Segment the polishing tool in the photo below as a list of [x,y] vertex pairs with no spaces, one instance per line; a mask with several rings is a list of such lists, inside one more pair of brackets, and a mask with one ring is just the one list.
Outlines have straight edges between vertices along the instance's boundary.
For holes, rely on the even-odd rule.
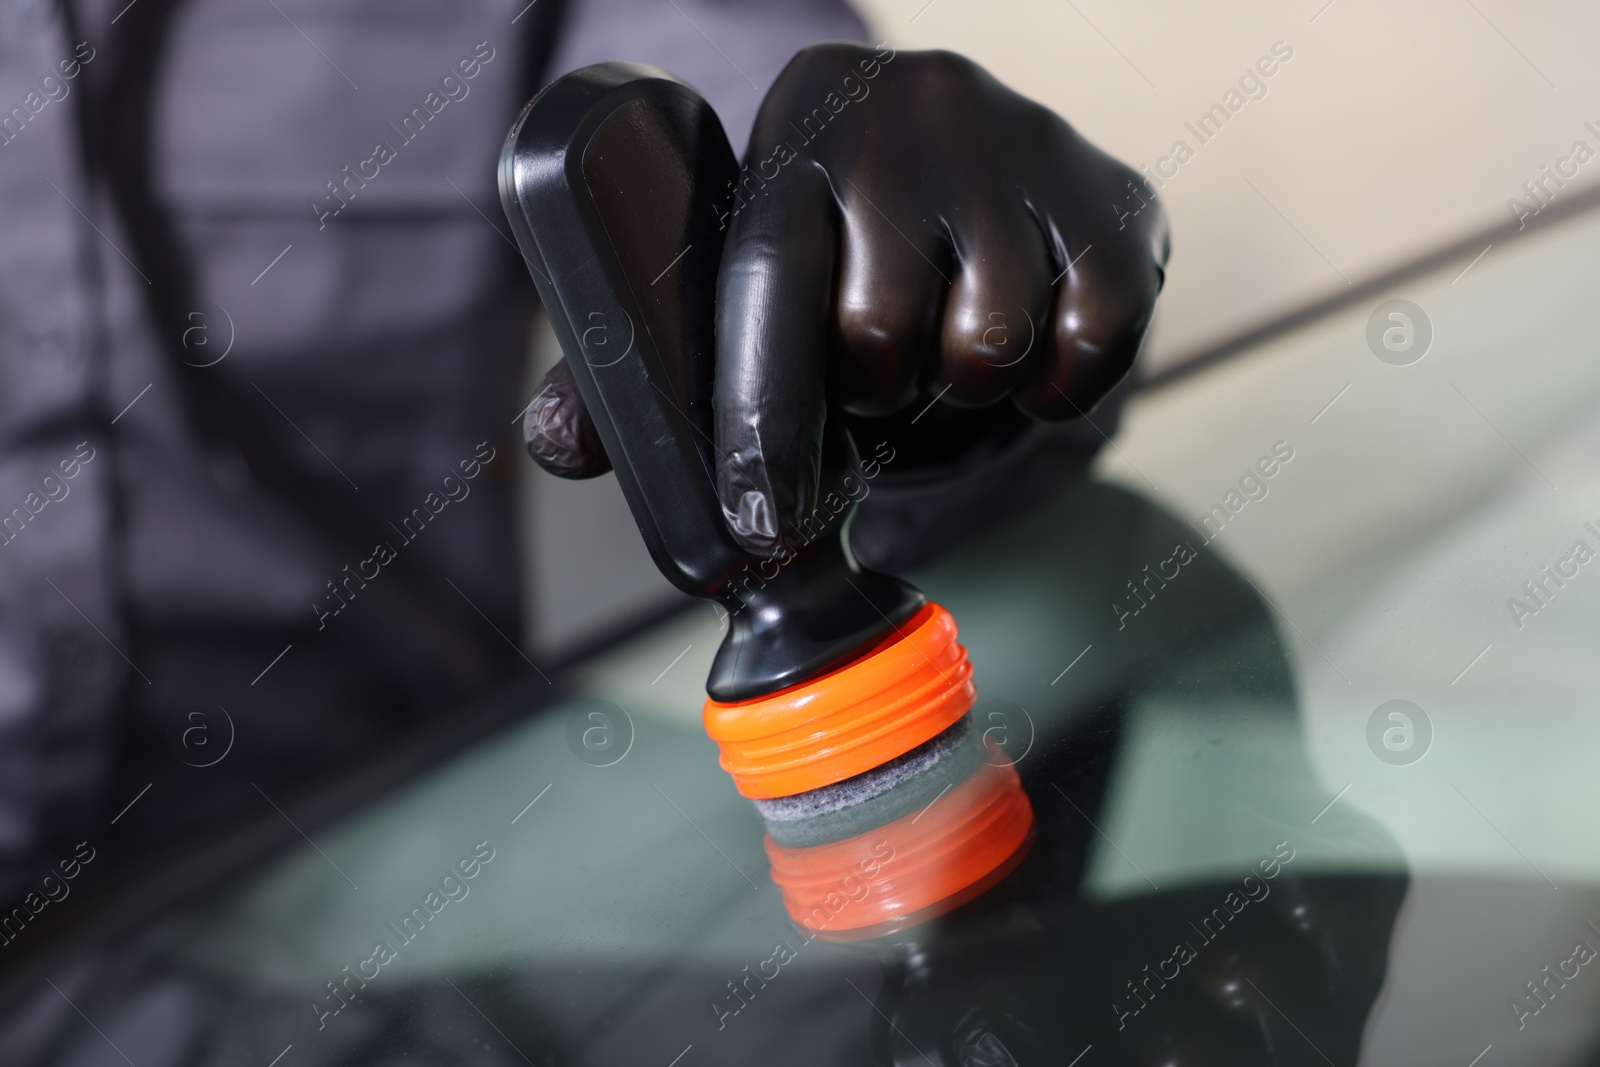
[[[662,71],[634,63],[603,63],[570,73],[542,90],[515,121],[500,158],[501,200],[572,373],[635,521],[657,567],[678,589],[722,604],[729,624],[708,678],[704,724],[738,790],[773,813],[814,815],[862,804],[958,752],[975,695],[971,669],[950,613],[898,578],[863,569],[851,554],[845,529],[853,506],[826,510],[776,558],[758,557],[735,543],[716,494],[717,453],[712,418],[715,295],[728,197],[740,172],[715,112],[689,85]],[[831,426],[822,452],[820,498],[861,474],[849,434]]]

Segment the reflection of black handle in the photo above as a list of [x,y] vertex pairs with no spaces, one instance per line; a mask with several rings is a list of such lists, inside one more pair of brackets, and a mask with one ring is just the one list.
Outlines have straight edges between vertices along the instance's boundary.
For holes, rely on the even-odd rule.
[[[514,124],[499,162],[501,199],[562,347],[642,535],[659,569],[679,589],[724,603],[733,621],[712,670],[708,691],[718,701],[742,700],[780,689],[848,661],[921,606],[921,595],[898,580],[859,570],[842,539],[845,512],[819,515],[821,530],[782,564],[750,555],[732,540],[717,500],[711,404],[716,276],[724,237],[716,209],[739,173],[720,124],[710,106],[686,84],[660,71],[637,64],[605,63],[571,73],[543,89]],[[834,465],[842,471],[854,466],[853,455]]]

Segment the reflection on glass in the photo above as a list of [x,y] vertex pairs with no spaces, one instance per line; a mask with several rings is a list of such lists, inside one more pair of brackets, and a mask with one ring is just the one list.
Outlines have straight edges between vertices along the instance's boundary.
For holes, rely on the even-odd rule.
[[794,922],[824,940],[864,939],[912,927],[959,907],[999,881],[1020,862],[1032,840],[1033,812],[1015,769],[996,744],[984,742],[964,719],[954,728],[961,735],[943,758],[844,816],[838,811],[783,821],[769,819],[765,842],[773,881],[780,887],[785,908]]

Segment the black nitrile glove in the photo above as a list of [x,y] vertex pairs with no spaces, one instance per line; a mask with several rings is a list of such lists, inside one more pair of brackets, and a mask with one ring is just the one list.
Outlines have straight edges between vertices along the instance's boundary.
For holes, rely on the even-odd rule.
[[[801,51],[775,82],[758,115],[739,182],[719,209],[729,227],[719,272],[715,381],[718,493],[735,540],[763,556],[776,552],[784,529],[815,510],[825,422],[830,407],[848,414],[857,429],[879,418],[896,427],[896,442],[919,432],[941,438],[928,451],[944,456],[1003,418],[1070,419],[1088,412],[1129,370],[1149,324],[1168,253],[1167,228],[1158,204],[1131,211],[1151,196],[1133,171],[1091,146],[1055,113],[1014,93],[971,61],[947,52],[906,52],[848,44],[822,44]],[[569,371],[559,365],[547,377],[525,423],[530,452],[546,470],[568,477],[589,477],[609,468]],[[918,417],[934,399],[959,409],[987,408],[1009,398],[1008,410]]]

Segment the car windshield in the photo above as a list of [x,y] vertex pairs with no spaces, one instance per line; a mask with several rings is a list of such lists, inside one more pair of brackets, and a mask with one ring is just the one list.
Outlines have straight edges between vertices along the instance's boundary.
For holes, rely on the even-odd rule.
[[0,1015],[0,1062],[61,1065],[630,1064],[1388,1063],[1588,1064],[1600,1050],[1600,791],[1595,775],[1600,526],[1600,304],[1600,218],[1589,215],[1382,293],[1137,396],[1093,472],[909,577],[954,614],[980,695],[962,751],[938,776],[912,776],[843,822],[762,816],[734,790],[699,722],[707,672],[723,620],[697,604],[552,680],[534,676],[460,718],[460,730],[378,773],[365,771],[191,865],[154,874],[52,939],[14,945]]

